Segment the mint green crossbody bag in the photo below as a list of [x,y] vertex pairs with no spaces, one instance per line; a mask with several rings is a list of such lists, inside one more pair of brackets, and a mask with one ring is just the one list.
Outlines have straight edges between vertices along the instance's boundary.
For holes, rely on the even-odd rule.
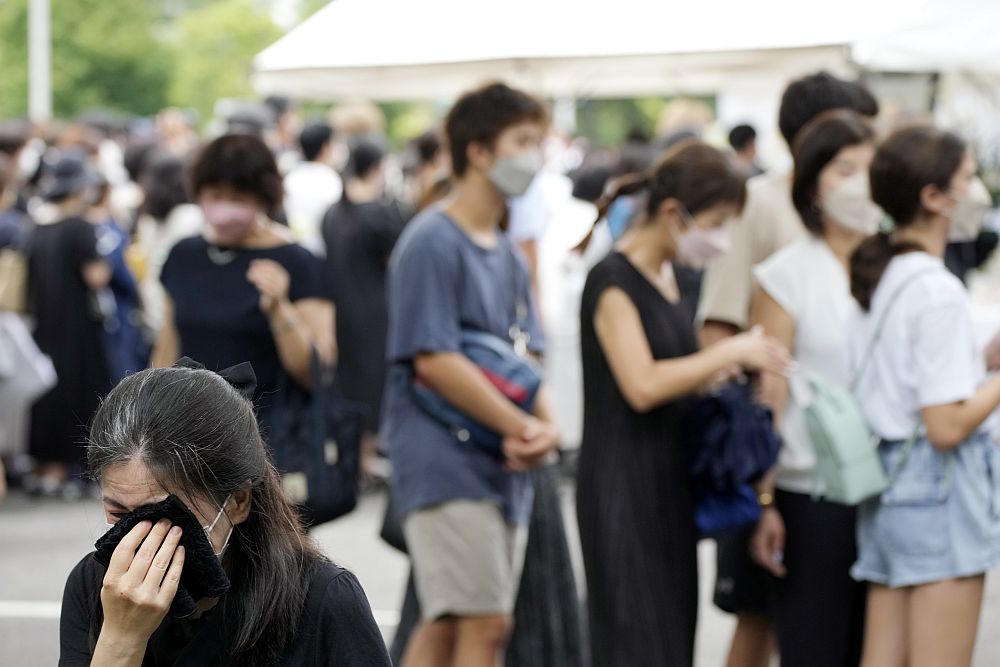
[[880,494],[888,488],[890,482],[877,451],[878,438],[873,434],[853,393],[853,389],[869,365],[889,315],[901,294],[921,276],[931,272],[927,270],[917,273],[896,289],[878,322],[861,364],[848,389],[828,382],[814,374],[805,373],[789,382],[796,399],[803,407],[807,430],[817,457],[817,474],[823,488],[816,494],[832,502],[853,506]]

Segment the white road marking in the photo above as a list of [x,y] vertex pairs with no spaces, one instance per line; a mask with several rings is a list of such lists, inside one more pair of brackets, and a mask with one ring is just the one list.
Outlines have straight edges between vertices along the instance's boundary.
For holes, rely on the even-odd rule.
[[59,619],[61,607],[61,602],[37,601],[10,601],[0,600],[0,618],[45,619]]

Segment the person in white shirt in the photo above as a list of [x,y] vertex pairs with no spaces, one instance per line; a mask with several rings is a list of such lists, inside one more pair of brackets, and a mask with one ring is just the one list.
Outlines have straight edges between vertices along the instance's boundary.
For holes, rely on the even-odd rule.
[[342,179],[330,165],[333,158],[333,130],[327,123],[319,122],[307,125],[302,131],[299,138],[304,160],[291,170],[284,178],[284,209],[290,229],[297,242],[318,256],[323,256],[324,249],[320,226],[324,215],[330,207],[341,199],[343,188]]
[[871,196],[895,222],[895,231],[867,239],[851,258],[851,291],[861,308],[850,319],[847,348],[856,377],[855,395],[876,437],[891,484],[881,496],[862,505],[858,517],[858,560],[851,573],[856,580],[870,582],[863,666],[908,665],[970,666],[983,596],[984,573],[1000,564],[1000,454],[982,424],[1000,404],[1000,375],[985,381],[985,366],[974,336],[969,298],[963,284],[945,268],[942,258],[950,235],[981,224],[985,209],[976,192],[976,162],[963,139],[930,126],[914,126],[897,131],[880,146],[871,165]]
[[144,325],[155,341],[162,329],[165,292],[160,280],[162,268],[173,247],[181,240],[201,233],[204,221],[200,207],[192,203],[185,187],[185,165],[182,159],[168,153],[155,158],[142,179],[145,197],[137,225],[135,249],[142,262],[142,270],[137,272],[142,303]]
[[[868,168],[875,150],[873,132],[859,115],[846,109],[822,113],[802,130],[793,146],[794,166],[792,200],[808,234],[772,256],[754,270],[757,284],[750,321],[786,346],[803,374],[818,376],[827,383],[849,387],[846,326],[852,307],[848,273],[849,256],[865,238],[875,233],[884,214],[871,200],[868,184]],[[790,389],[787,377],[765,373],[761,378],[764,401],[773,409],[783,442],[778,464],[760,492],[765,507],[751,543],[756,561],[774,575],[770,586],[773,623],[783,664],[817,667],[849,667],[858,665],[862,646],[865,588],[851,579],[850,569],[856,557],[856,509],[813,497],[822,488],[816,472],[816,454],[806,426],[802,395]]]

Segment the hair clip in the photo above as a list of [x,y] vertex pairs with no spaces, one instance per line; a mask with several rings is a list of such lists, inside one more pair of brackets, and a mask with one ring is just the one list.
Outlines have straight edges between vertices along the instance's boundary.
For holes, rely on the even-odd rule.
[[[251,364],[247,361],[228,368],[214,372],[222,378],[248,400],[252,400],[257,386],[256,377]],[[208,370],[204,365],[187,357],[183,357],[175,363],[173,367],[197,370]]]

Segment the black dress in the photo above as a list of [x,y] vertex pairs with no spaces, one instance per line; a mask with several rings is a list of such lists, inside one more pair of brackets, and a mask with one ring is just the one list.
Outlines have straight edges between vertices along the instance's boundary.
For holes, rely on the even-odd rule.
[[368,407],[367,429],[371,432],[377,432],[386,372],[386,339],[388,327],[388,314],[386,296],[386,274],[389,257],[405,225],[407,217],[398,204],[390,200],[384,200],[355,204],[345,199],[330,209],[322,221],[322,233],[326,248],[327,269],[336,309],[336,333],[339,355],[338,371],[345,397]]
[[39,461],[66,464],[80,472],[83,464],[86,428],[99,403],[99,399],[110,390],[110,379],[104,344],[103,323],[95,304],[94,295],[83,280],[82,271],[85,265],[99,260],[94,226],[81,218],[73,217],[56,223],[36,226],[32,233],[29,254],[29,294],[35,323],[34,338],[42,352],[51,358],[58,377],[58,384],[35,404],[32,411],[29,452]]
[[594,317],[600,296],[609,288],[620,288],[636,306],[654,359],[668,359],[694,354],[698,348],[687,308],[670,302],[622,255],[614,251],[590,272],[583,294],[581,331],[584,383],[584,425],[577,494],[578,519],[588,586],[588,602],[593,666],[598,667],[634,667],[641,664],[662,667],[688,667],[692,665],[698,602],[696,534],[685,452],[678,434],[686,402],[671,402],[640,415],[627,404],[612,374],[595,332]]

